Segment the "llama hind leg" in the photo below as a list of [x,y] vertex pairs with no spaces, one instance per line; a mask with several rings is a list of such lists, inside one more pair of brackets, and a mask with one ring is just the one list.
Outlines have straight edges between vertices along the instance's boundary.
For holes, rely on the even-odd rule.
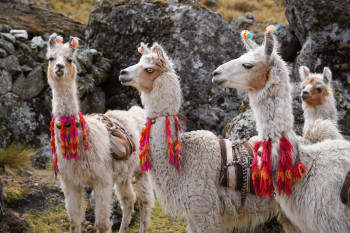
[[136,198],[135,194],[132,187],[131,181],[129,178],[125,180],[117,183],[116,184],[116,192],[121,205],[122,211],[123,213],[121,225],[119,231],[119,233],[125,233],[126,230],[129,224],[130,224],[132,213],[134,209],[134,205]]
[[70,232],[73,233],[80,233],[81,231],[81,223],[83,219],[85,206],[83,200],[84,200],[84,196],[83,187],[75,185],[69,181],[65,181],[61,178],[62,188],[64,192],[66,209],[70,218]]
[[113,185],[111,181],[110,183],[106,184],[98,184],[94,186],[95,204],[95,219],[96,217],[95,223],[96,229],[98,233],[107,233],[111,232],[111,226],[110,215],[111,211],[112,193],[112,189]]
[[139,174],[135,174],[136,180],[136,186],[138,194],[140,213],[140,228],[139,232],[142,233],[146,233],[148,227],[150,222],[151,215],[152,209],[154,206],[154,194],[146,173],[143,173],[139,172]]

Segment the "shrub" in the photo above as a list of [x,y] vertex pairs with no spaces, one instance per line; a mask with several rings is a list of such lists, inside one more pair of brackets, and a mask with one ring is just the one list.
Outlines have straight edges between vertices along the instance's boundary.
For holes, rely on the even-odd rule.
[[29,168],[30,168],[31,160],[30,162],[31,157],[35,154],[35,150],[23,146],[17,145],[13,142],[9,147],[2,152],[0,154],[0,173],[10,175],[14,175],[20,173]]

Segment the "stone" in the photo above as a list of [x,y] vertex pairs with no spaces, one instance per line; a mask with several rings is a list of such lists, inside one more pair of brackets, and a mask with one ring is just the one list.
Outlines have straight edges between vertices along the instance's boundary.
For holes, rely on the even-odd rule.
[[1,33],[1,39],[3,39],[8,41],[13,44],[17,43],[16,42],[16,39],[12,34],[8,33]]
[[26,99],[32,98],[36,96],[43,90],[44,86],[43,74],[42,69],[41,67],[36,67],[34,70],[29,73],[27,77],[25,77],[21,75],[16,79],[13,85],[12,92],[20,96],[21,98]]
[[251,30],[253,26],[254,24],[255,26],[255,20],[250,19],[245,17],[239,17],[235,19],[234,18],[231,22],[231,25],[237,30],[241,31],[242,30]]
[[0,60],[0,69],[3,69],[7,71],[12,75],[16,74],[17,72],[21,72],[21,68],[18,61],[17,57],[13,55],[11,55],[5,58],[1,59]]
[[89,94],[82,100],[81,105],[81,110],[84,114],[87,113],[104,113],[105,111],[105,105],[106,99],[105,94],[100,87],[97,87],[93,93]]
[[6,51],[1,48],[0,49],[0,58],[3,58],[7,56],[7,55]]
[[22,41],[26,41],[28,38],[28,34],[26,30],[18,30],[12,29],[11,31],[10,29],[10,34],[11,34],[18,40]]
[[245,15],[246,18],[250,20],[254,20],[255,22],[255,17],[253,13],[249,12],[248,11]]
[[0,23],[0,32],[7,33],[11,30],[11,27],[8,25],[1,25]]
[[299,41],[292,31],[290,29],[288,24],[279,24],[277,25],[276,26],[278,31],[278,35],[277,38],[280,43],[280,51],[281,55],[284,60],[289,62],[293,62],[297,56],[298,53],[301,49],[301,45]]
[[21,65],[22,72],[25,73],[29,72],[33,70],[33,68],[31,68],[31,67],[27,65],[23,65],[22,67]]
[[76,61],[77,59],[81,65],[83,65],[86,70],[89,70],[92,64],[93,57],[91,53],[88,52],[88,50],[84,50],[80,52],[79,52],[76,57]]
[[45,169],[48,167],[48,162],[52,161],[51,160],[51,148],[49,144],[49,142],[47,145],[38,150],[38,152],[34,155],[33,160],[34,160],[34,164],[36,168]]
[[244,52],[240,37],[240,32],[235,30],[217,13],[205,9],[194,4],[172,3],[164,1],[153,1],[149,0],[132,2],[124,0],[112,3],[108,1],[100,1],[92,8],[91,15],[86,32],[87,46],[103,52],[103,56],[111,60],[111,69],[110,73],[113,78],[107,79],[102,86],[106,96],[106,109],[129,109],[131,104],[140,103],[135,88],[122,86],[117,78],[121,69],[135,64],[139,61],[140,55],[137,51],[141,41],[150,44],[156,41],[162,45],[174,63],[174,67],[180,78],[184,102],[180,111],[187,117],[186,130],[205,129],[210,130],[220,135],[226,123],[231,120],[233,116],[237,115],[240,104],[240,98],[233,89],[220,89],[212,84],[212,72],[221,64],[237,57]]
[[12,78],[11,74],[4,70],[0,70],[0,95],[2,95],[6,93],[11,91],[12,87]]
[[41,36],[36,36],[32,38],[31,43],[31,47],[32,49],[37,48],[41,49],[45,46],[45,42]]
[[15,50],[15,49],[12,43],[9,42],[3,39],[0,39],[0,48],[1,48],[6,51],[7,54],[14,54]]
[[252,137],[256,135],[257,135],[256,127],[256,123],[252,110],[248,107],[249,109],[239,114],[235,117],[234,117],[232,121],[228,123],[226,127],[224,128],[223,135],[224,138],[229,138],[235,140],[239,139],[244,140],[248,140]]

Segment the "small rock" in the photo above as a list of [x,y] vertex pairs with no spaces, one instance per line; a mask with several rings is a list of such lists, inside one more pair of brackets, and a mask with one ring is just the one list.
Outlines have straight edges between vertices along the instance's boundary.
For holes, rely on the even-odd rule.
[[0,49],[0,58],[3,58],[7,56],[7,55],[6,51],[1,48]]
[[83,224],[85,227],[91,224],[90,221],[85,221]]
[[31,49],[27,44],[20,42],[18,42],[17,45],[19,48],[21,50],[25,53],[23,54],[30,55],[32,54],[32,50]]
[[13,55],[11,55],[5,58],[1,59],[0,60],[0,68],[3,69],[7,70],[12,75],[18,72],[21,72],[21,68],[18,61],[17,57]]
[[234,18],[231,22],[231,25],[237,30],[250,30],[253,25],[254,25],[255,21],[255,20],[250,19],[243,17],[239,17],[235,19]]
[[217,2],[217,0],[205,0],[204,3],[204,5],[208,7],[212,7],[216,6]]
[[34,163],[35,167],[39,168],[44,169],[46,168],[48,163],[51,159],[51,150],[50,145],[47,145],[43,147],[34,155]]
[[35,36],[37,37],[33,37],[33,39],[31,41],[31,48],[33,49],[38,48],[40,49],[44,47],[45,46],[45,42],[41,36]]
[[24,66],[21,66],[22,72],[26,73],[32,71],[33,70],[30,66],[26,65],[22,65]]
[[28,170],[26,172],[27,175],[32,176],[34,173]]
[[1,33],[1,38],[10,42],[13,44],[15,44],[16,40],[16,39],[12,34],[8,33]]
[[254,20],[255,22],[255,17],[253,13],[249,12],[247,12],[245,16],[246,16],[247,19]]
[[8,54],[14,54],[15,50],[15,49],[12,43],[9,42],[5,40],[1,39],[0,40],[0,48],[4,49]]
[[54,186],[55,188],[59,188],[60,187],[60,183],[55,183]]
[[39,183],[34,183],[34,186],[39,186]]
[[92,62],[92,58],[93,58],[92,54],[89,53],[88,50],[85,50],[83,51],[79,53],[78,52],[77,59],[80,63],[81,64],[88,70],[89,70],[90,66],[91,68]]
[[0,32],[6,33],[10,32],[11,28],[10,26],[6,25],[0,25]]
[[31,181],[27,179],[27,180],[22,181],[25,183],[29,183]]
[[12,87],[12,76],[8,72],[4,70],[0,70],[0,95],[2,95],[6,93],[11,91]]
[[15,38],[21,41],[26,41],[28,38],[28,34],[26,30],[16,30],[12,29],[14,30],[10,30],[10,32],[13,36],[14,35]]
[[92,230],[93,228],[93,226],[92,225],[88,225],[87,228],[87,230]]

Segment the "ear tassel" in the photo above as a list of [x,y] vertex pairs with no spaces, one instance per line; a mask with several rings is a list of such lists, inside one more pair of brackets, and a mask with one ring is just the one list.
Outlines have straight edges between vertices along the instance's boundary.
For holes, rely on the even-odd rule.
[[71,43],[72,46],[75,47],[79,46],[79,38],[75,37],[73,37]]
[[253,38],[253,34],[248,30],[245,30],[241,32],[242,37],[245,39],[252,39]]
[[270,25],[265,29],[269,32],[271,32],[275,34],[278,34],[277,29],[277,27],[273,25]]
[[57,36],[56,39],[56,43],[58,44],[62,43],[63,39],[61,36]]

